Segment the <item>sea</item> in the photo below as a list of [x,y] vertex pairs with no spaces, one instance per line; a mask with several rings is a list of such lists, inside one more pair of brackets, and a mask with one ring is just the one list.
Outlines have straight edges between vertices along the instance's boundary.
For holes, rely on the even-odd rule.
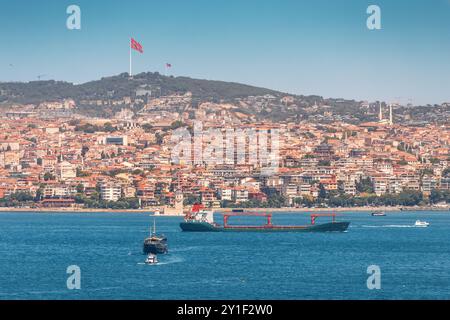
[[[0,299],[64,300],[69,299],[130,299],[134,300],[239,299],[304,299],[308,300],[323,299],[450,299],[450,212],[387,212],[387,217],[372,217],[369,212],[343,212],[338,214],[337,220],[352,222],[346,233],[183,233],[179,227],[182,217],[152,217],[147,213],[20,213],[8,212],[0,213]],[[158,265],[146,265],[142,249],[143,241],[148,235],[155,219],[157,232],[168,237],[169,254],[158,256]],[[283,225],[309,224],[309,213],[274,213],[273,223]],[[235,224],[262,223],[240,217],[229,221]],[[416,220],[425,220],[431,224],[428,228],[413,227]],[[316,223],[325,222],[330,218],[320,218]],[[222,215],[216,214],[215,219],[219,222]]]

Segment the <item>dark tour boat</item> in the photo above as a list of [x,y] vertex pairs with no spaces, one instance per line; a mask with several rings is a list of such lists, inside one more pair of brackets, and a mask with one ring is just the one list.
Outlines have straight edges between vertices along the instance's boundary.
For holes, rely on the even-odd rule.
[[156,234],[156,228],[155,221],[154,219],[153,233],[152,231],[150,236],[144,240],[143,249],[143,253],[148,255],[149,254],[163,254],[168,252],[167,239],[164,235],[160,235],[160,236]]

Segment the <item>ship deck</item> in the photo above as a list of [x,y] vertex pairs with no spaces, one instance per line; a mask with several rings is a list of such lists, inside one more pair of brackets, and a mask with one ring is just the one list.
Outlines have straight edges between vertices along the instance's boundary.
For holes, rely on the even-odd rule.
[[208,223],[200,222],[183,222],[179,225],[183,231],[196,232],[343,232],[347,230],[350,223],[348,222],[336,222],[312,225],[300,226],[278,226],[274,225],[258,226],[222,226],[212,225]]

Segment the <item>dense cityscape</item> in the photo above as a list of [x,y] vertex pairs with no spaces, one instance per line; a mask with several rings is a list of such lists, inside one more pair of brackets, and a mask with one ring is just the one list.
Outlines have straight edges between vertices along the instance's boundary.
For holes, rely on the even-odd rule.
[[[168,319],[279,318],[283,314],[303,314],[305,310],[329,310],[331,317],[350,314],[360,301],[384,317],[383,302],[448,300],[450,296],[450,93],[450,0],[420,1],[394,0],[363,1],[253,0],[89,1],[2,1],[0,13],[0,32],[3,45],[0,56],[0,304],[11,305],[16,315],[20,301],[31,301],[34,308],[50,307],[51,301],[101,303],[100,313],[139,310]],[[405,307],[404,302],[400,312],[429,312],[430,308]],[[134,301],[132,308],[124,308],[120,300]]]
[[[413,106],[408,107],[382,102],[354,102],[364,113],[367,121],[339,114],[320,97],[315,101],[283,94],[269,94],[230,99],[226,101],[196,100],[191,92],[158,93],[141,86],[129,96],[105,99],[63,99],[24,104],[3,102],[1,110],[0,157],[0,206],[34,208],[69,208],[140,209],[159,207],[176,208],[180,201],[185,205],[200,203],[212,208],[243,207],[261,208],[300,207],[413,206],[445,206],[450,200],[450,128],[446,119],[448,115],[448,103],[429,108],[428,117],[436,110],[442,111],[437,120],[415,120],[406,115],[405,110],[414,110]],[[173,163],[172,154],[176,143],[172,133],[183,128],[191,133],[196,123],[201,123],[204,133],[211,129],[236,132],[240,130],[277,130],[279,142],[276,158],[277,169],[269,175],[263,173],[261,162],[248,162],[253,143],[248,138],[243,147],[241,160],[235,151],[227,161],[217,162],[204,160]],[[84,111],[90,106],[113,111],[113,115],[103,117],[80,113],[81,105]],[[266,117],[275,108],[299,111],[283,120]],[[212,139],[205,133],[196,142],[203,150],[211,144]],[[245,110],[257,110],[252,113]]]

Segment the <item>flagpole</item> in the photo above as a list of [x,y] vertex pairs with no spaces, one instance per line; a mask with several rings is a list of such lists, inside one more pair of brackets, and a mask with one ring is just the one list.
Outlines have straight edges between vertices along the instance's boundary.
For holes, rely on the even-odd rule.
[[132,58],[131,43],[131,39],[130,37],[129,50],[129,76],[131,79],[132,75]]

